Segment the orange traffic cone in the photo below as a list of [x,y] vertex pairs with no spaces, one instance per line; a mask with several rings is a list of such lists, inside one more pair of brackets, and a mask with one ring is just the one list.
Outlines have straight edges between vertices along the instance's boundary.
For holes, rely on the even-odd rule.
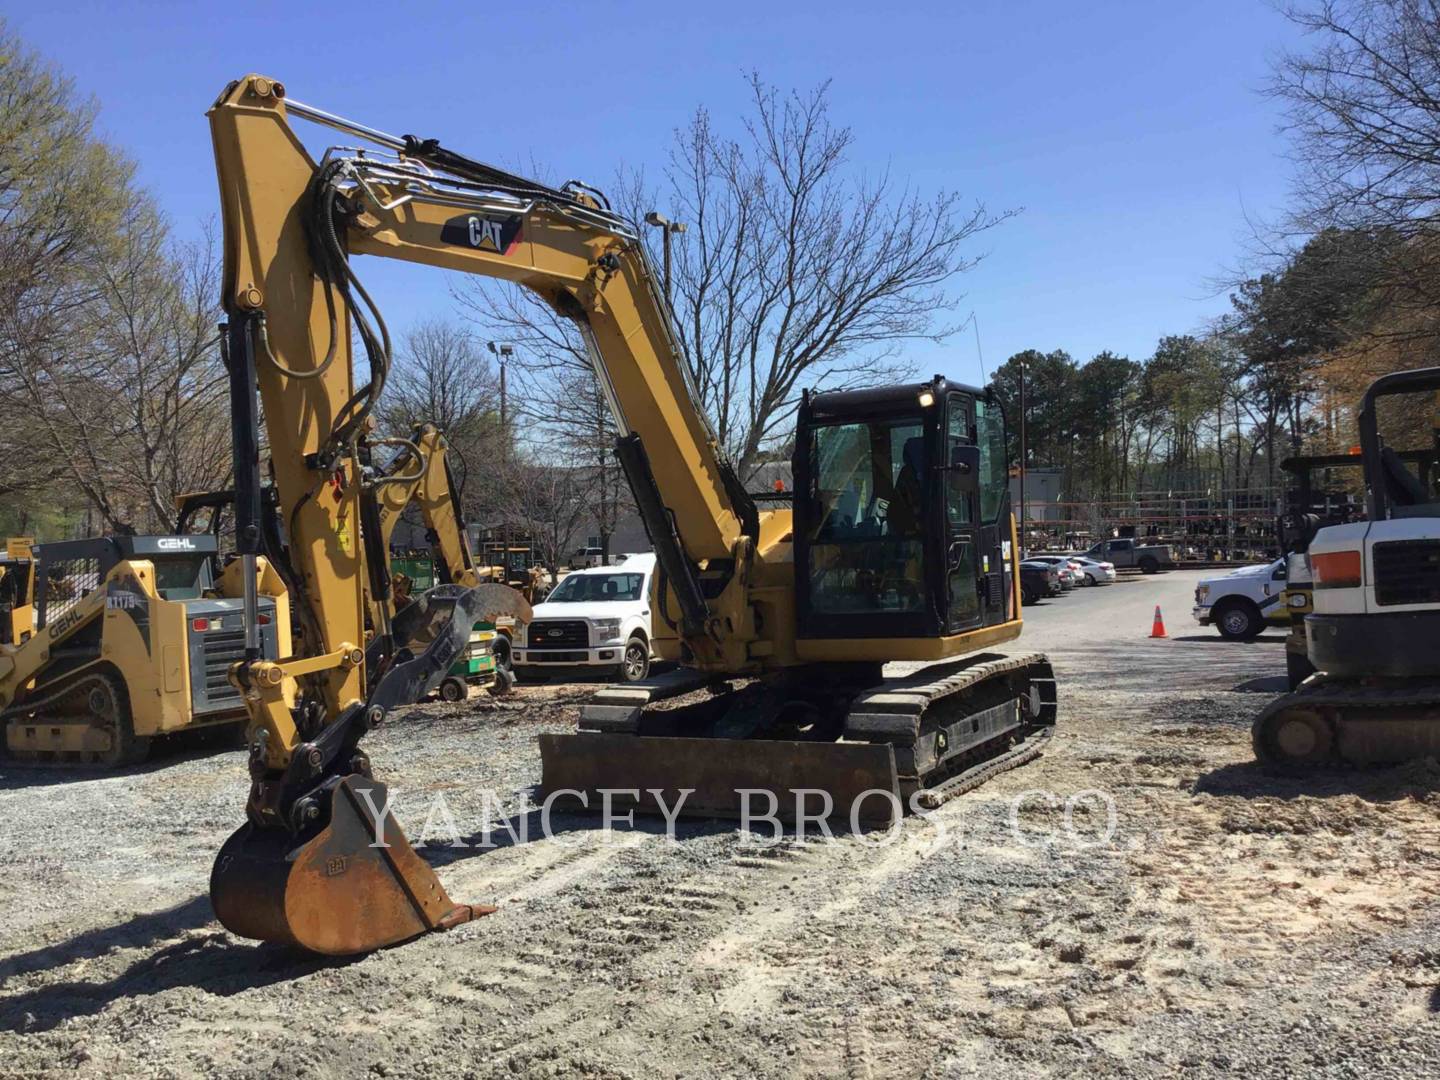
[[1150,638],[1165,638],[1168,636],[1165,629],[1160,607],[1157,603],[1155,609]]

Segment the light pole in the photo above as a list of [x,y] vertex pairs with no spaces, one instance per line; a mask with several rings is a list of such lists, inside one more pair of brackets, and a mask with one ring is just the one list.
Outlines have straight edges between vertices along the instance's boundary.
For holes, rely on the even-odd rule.
[[[508,487],[510,480],[508,469],[509,441],[507,407],[506,360],[513,356],[513,347],[510,343],[490,341],[486,343],[488,351],[497,358],[499,373],[501,456],[501,469],[502,483]],[[502,542],[502,553],[503,581],[508,583],[511,577],[509,548],[510,544],[510,512],[507,506],[503,511]]]
[[687,228],[685,223],[671,221],[654,210],[645,215],[645,223],[660,229],[663,234],[663,251],[664,287],[667,303],[671,297],[671,267],[672,263],[671,246],[671,238],[673,234],[683,234]]
[[1028,553],[1025,531],[1026,521],[1025,483],[1026,473],[1027,449],[1025,362],[1021,358],[1019,369],[1019,423],[1020,451],[1019,474],[1019,534],[1020,552],[1022,559]]

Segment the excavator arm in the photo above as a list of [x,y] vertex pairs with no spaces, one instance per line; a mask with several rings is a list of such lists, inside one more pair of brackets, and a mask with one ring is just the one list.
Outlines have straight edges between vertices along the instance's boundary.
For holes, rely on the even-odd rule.
[[[383,669],[383,648],[405,648],[412,627],[426,625],[428,610],[436,595],[433,590],[429,596],[398,595],[386,561],[396,526],[407,509],[413,505],[418,510],[434,552],[441,592],[446,597],[461,589],[481,600],[490,620],[506,617],[524,623],[532,619],[530,604],[520,592],[491,579],[494,569],[476,567],[464,529],[457,490],[449,464],[446,439],[433,424],[421,424],[409,438],[374,439],[372,446],[390,445],[399,449],[384,471],[371,481],[375,519],[367,527],[378,533],[383,558],[378,565],[369,565],[367,544],[367,597],[371,629],[389,625],[389,635],[373,634],[365,661],[369,669]],[[428,680],[437,686],[446,672],[433,669]],[[418,602],[425,607],[412,612],[409,607]]]
[[[223,922],[242,933],[341,953],[375,947],[466,916],[399,836],[399,857],[355,861],[391,916],[306,922],[290,912],[345,905],[358,886],[325,871],[348,863],[352,830],[394,828],[360,808],[384,798],[358,740],[460,650],[475,620],[492,616],[473,589],[425,615],[409,642],[395,641],[387,604],[376,605],[389,668],[366,676],[365,595],[386,596],[385,486],[366,469],[379,400],[393,363],[389,328],[350,263],[357,254],[394,258],[510,281],[535,291],[579,328],[623,437],[621,454],[678,608],[682,651],[691,662],[732,673],[759,666],[747,653],[757,635],[744,587],[755,533],[754,512],[724,465],[693,399],[654,279],[633,229],[582,186],[548,189],[453,155],[432,142],[384,136],[290,101],[277,81],[252,74],[228,86],[209,112],[221,196],[237,537],[250,628],[245,657],[232,673],[252,715],[251,787],[246,825],[225,845],[212,876],[212,898]],[[299,647],[292,659],[264,661],[253,634],[257,560],[263,556],[281,573],[293,602]],[[295,115],[361,136],[382,150],[338,150],[315,162],[289,123]],[[261,503],[261,416],[276,498]],[[351,342],[359,337],[365,366],[357,376]]]
[[462,517],[447,455],[447,443],[442,433],[432,424],[423,424],[415,431],[410,439],[380,440],[398,445],[401,451],[389,465],[387,483],[379,497],[379,528],[387,551],[396,526],[405,510],[412,504],[418,508],[437,556],[441,580],[469,588],[480,584],[484,577],[476,566],[461,522]]

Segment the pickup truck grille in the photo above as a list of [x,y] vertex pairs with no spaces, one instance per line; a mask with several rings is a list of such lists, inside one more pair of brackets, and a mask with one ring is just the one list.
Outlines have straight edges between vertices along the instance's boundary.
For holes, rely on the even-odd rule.
[[1377,605],[1440,604],[1440,540],[1382,542],[1375,544],[1373,550],[1374,580]]
[[583,620],[542,620],[531,623],[528,632],[529,648],[538,649],[587,648],[589,644],[589,632],[588,623]]

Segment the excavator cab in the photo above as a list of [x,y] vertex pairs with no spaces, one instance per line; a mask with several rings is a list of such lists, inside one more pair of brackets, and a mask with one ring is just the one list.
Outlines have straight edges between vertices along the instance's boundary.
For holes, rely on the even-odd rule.
[[988,392],[948,382],[938,375],[930,382],[851,392],[805,394],[799,414],[794,465],[795,505],[796,612],[800,639],[936,639],[1013,619],[1013,591],[1007,583],[1010,545],[1004,414]]

